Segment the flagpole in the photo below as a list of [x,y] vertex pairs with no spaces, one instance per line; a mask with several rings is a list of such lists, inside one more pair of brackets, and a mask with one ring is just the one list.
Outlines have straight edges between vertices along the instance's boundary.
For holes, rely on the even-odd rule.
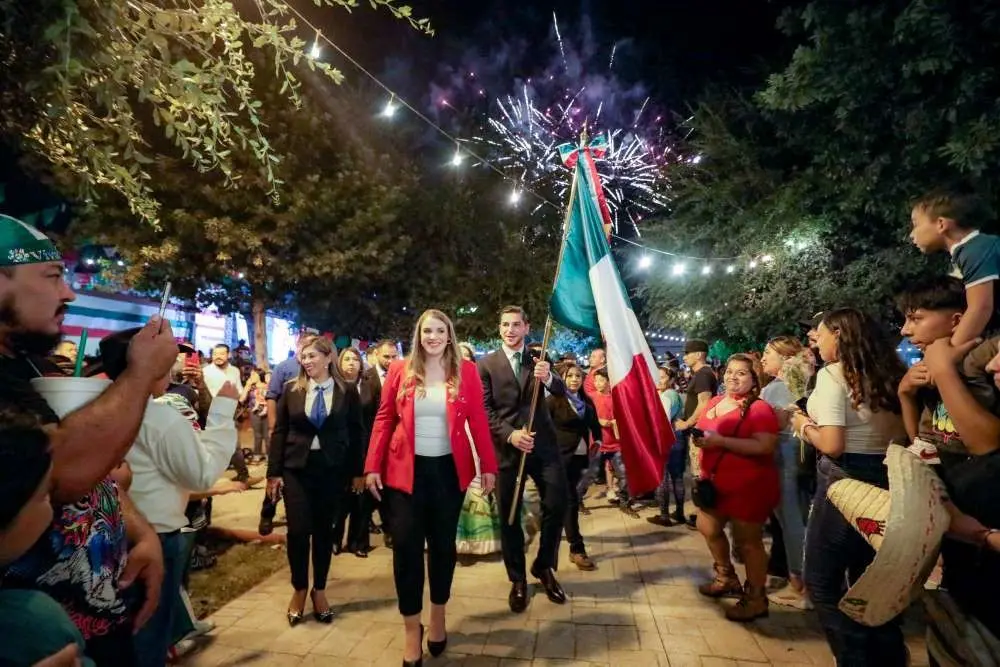
[[[561,231],[561,242],[553,282],[553,291],[557,282],[565,252],[570,219],[572,215],[572,206],[578,190],[578,170],[574,167],[569,197]],[[523,494],[524,475],[527,453],[522,450],[515,485],[514,501],[510,509],[507,524],[513,526],[518,516]],[[531,433],[542,383],[535,379],[533,386],[531,404],[528,420],[525,429],[527,433]],[[551,336],[552,326],[552,318],[550,310],[546,320],[543,336],[541,358],[545,359]],[[580,140],[580,148],[586,148],[589,138],[585,124],[581,131]]]

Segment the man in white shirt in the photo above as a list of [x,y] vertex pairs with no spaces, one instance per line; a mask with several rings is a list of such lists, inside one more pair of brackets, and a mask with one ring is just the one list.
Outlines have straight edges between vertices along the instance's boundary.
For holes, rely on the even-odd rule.
[[[134,642],[140,665],[163,665],[170,645],[172,622],[183,571],[186,552],[180,530],[187,524],[185,509],[190,492],[209,490],[223,473],[237,445],[238,438],[233,418],[240,393],[232,383],[226,382],[216,391],[207,416],[206,426],[199,434],[182,413],[169,404],[153,401],[148,402],[136,439],[126,455],[132,474],[129,496],[158,534],[164,557],[164,576],[157,610],[147,624],[136,634]],[[117,333],[101,342],[104,370],[112,380],[126,370],[129,341],[140,329],[132,329]],[[171,381],[171,372],[153,383],[151,394],[155,399],[164,395]]]
[[228,345],[219,344],[212,348],[211,363],[203,369],[204,382],[212,396],[216,396],[225,382],[231,382],[240,393],[243,388],[239,369],[230,363],[230,349]]

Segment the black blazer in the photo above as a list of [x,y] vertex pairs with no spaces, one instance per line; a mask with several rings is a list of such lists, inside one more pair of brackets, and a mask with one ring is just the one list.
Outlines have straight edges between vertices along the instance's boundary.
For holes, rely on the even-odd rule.
[[594,402],[581,389],[578,395],[584,402],[584,413],[580,416],[571,405],[568,398],[564,396],[549,396],[547,400],[548,408],[556,429],[557,442],[561,453],[565,459],[574,455],[582,439],[587,439],[589,435],[593,441],[600,441],[602,436],[601,429]]
[[[533,388],[532,377],[534,362],[530,356],[523,362],[519,379],[515,377],[511,365],[503,350],[497,350],[481,358],[478,363],[479,374],[483,384],[484,402],[500,468],[518,466],[521,452],[507,441],[513,431],[527,425]],[[538,403],[532,428],[535,432],[535,445],[531,455],[547,461],[560,460],[555,427],[549,413],[543,391],[539,391]],[[565,386],[561,378],[553,371],[549,393],[555,396],[565,397]]]
[[382,385],[381,380],[376,367],[372,367],[363,373],[360,379],[360,396],[362,415],[362,420],[366,431],[369,435],[372,430],[380,403]]
[[269,478],[280,477],[285,469],[301,469],[305,467],[313,440],[318,435],[322,452],[330,466],[340,468],[345,476],[356,477],[363,475],[363,429],[359,394],[355,388],[341,381],[334,381],[331,411],[318,431],[305,412],[306,390],[295,387],[294,383],[289,383],[278,402],[275,427],[271,435],[268,460],[267,474]]

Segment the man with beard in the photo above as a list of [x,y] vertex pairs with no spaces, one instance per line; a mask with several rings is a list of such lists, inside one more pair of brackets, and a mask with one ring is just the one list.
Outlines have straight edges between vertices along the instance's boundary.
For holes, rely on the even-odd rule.
[[[242,394],[243,386],[240,369],[230,363],[230,349],[228,345],[220,343],[213,347],[211,355],[211,363],[203,369],[202,380],[214,400],[224,383],[229,382],[236,386],[238,392]],[[230,465],[236,472],[236,481],[252,486],[255,482],[250,480],[249,470],[241,448],[237,447],[231,459]],[[260,482],[260,477],[255,480]]]
[[154,379],[167,374],[178,351],[169,324],[154,317],[132,341],[128,353],[130,368],[94,401],[60,419],[29,382],[46,370],[57,376],[59,371],[44,364],[41,358],[57,345],[67,305],[75,298],[64,279],[64,269],[59,252],[47,237],[16,219],[0,215],[0,406],[11,406],[34,413],[50,436],[52,456],[51,497],[56,510],[51,530],[22,557],[0,571],[3,587],[32,588],[46,592],[64,607],[84,635],[87,655],[98,665],[130,666],[135,662],[132,646],[132,631],[146,622],[155,610],[164,571],[158,536],[108,474],[121,463],[138,431]]
[[521,489],[516,489],[520,456],[526,455],[525,472],[535,483],[541,498],[541,525],[538,554],[530,570],[531,575],[540,581],[550,601],[560,605],[566,601],[565,593],[554,575],[568,498],[567,479],[557,441],[556,431],[545,401],[544,391],[538,392],[531,432],[526,427],[532,407],[533,382],[542,383],[550,395],[565,396],[566,390],[563,380],[551,372],[550,364],[542,356],[536,361],[529,354],[524,340],[529,331],[528,317],[520,306],[507,306],[501,312],[499,329],[502,347],[479,360],[479,373],[484,387],[484,400],[499,464],[497,491],[502,522],[501,537],[503,559],[511,585],[508,604],[514,613],[524,612],[528,605],[524,537],[520,521],[508,524],[510,509],[520,501]]

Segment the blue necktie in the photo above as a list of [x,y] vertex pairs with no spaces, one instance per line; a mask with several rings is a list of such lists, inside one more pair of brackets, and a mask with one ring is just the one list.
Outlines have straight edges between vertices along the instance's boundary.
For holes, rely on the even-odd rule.
[[316,394],[313,407],[309,419],[318,430],[322,426],[327,416],[327,409],[325,404],[324,391],[324,386],[317,386],[315,390]]

